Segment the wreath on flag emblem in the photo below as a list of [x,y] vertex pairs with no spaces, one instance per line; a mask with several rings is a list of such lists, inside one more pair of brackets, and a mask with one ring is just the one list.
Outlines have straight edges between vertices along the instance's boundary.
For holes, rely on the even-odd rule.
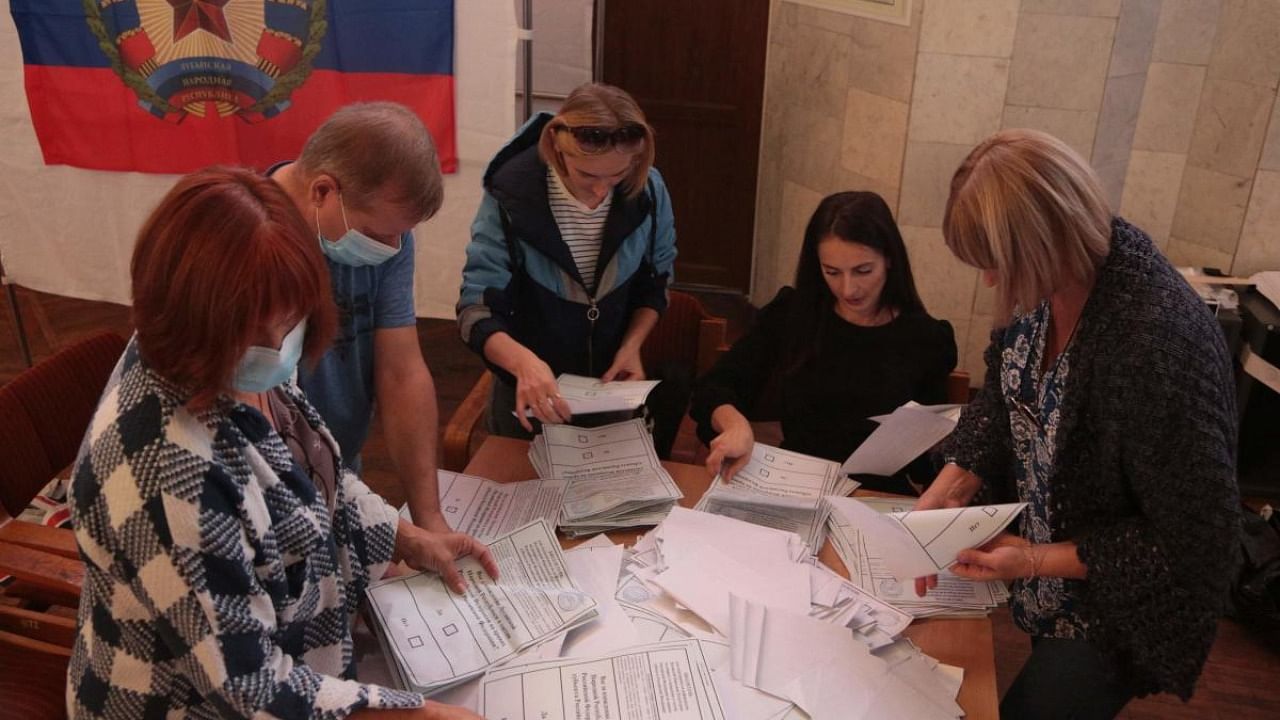
[[137,95],[140,107],[157,117],[177,123],[190,114],[199,116],[238,117],[252,123],[272,118],[288,108],[290,95],[308,79],[328,28],[325,0],[82,0],[87,23],[116,75]]

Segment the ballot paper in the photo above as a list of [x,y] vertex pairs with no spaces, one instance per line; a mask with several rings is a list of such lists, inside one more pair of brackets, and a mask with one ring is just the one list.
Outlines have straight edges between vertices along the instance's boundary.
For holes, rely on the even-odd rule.
[[529,452],[530,461],[541,476],[567,481],[560,527],[572,535],[660,522],[667,512],[683,495],[657,457],[652,438],[642,420],[636,419],[595,428],[583,428],[567,425],[544,425],[542,433],[533,440]]
[[492,580],[474,558],[464,557],[457,564],[467,583],[467,591],[457,595],[447,588],[438,574],[426,573],[389,578],[371,585],[367,591],[374,631],[383,646],[402,688],[432,694],[483,673],[486,669],[512,658],[516,653],[592,620],[597,614],[597,602],[573,582],[551,527],[541,518],[488,543],[499,570],[499,580]]
[[821,501],[825,495],[849,495],[859,484],[845,477],[835,462],[756,443],[749,462],[727,483],[718,475],[696,506],[697,510],[796,533],[804,539],[815,553],[825,541],[827,506]]
[[591,718],[602,720],[722,720],[726,717],[701,646],[697,640],[686,639],[648,645],[640,645],[597,658],[575,658],[541,662],[490,671],[482,681],[480,714],[492,720],[577,720]]
[[569,374],[561,374],[556,381],[560,395],[568,403],[572,414],[627,411],[635,410],[643,405],[649,394],[660,381],[627,381],[617,380],[606,383],[599,379]]
[[886,569],[900,582],[909,582],[918,577],[935,574],[953,565],[959,552],[984,545],[1006,528],[1026,507],[1025,503],[984,505],[882,514],[859,500],[851,498],[832,497],[827,499],[835,512],[839,513],[852,525],[859,527],[882,558]]
[[[542,517],[553,527],[558,523],[566,485],[565,480],[529,480],[516,482],[500,483],[488,479],[440,470],[439,475],[439,497],[441,512],[454,530],[471,535],[482,542],[486,542]],[[412,518],[407,505],[401,509],[401,516],[412,522]]]
[[[839,511],[828,515],[829,538],[850,573],[850,582],[876,598],[919,618],[936,616],[959,617],[986,615],[989,610],[1008,598],[1007,587],[1000,581],[971,581],[944,571],[937,574],[938,584],[923,597],[915,595],[913,581],[902,582],[890,572],[877,548],[859,526],[849,523]],[[861,498],[862,504],[883,513],[905,512],[911,510],[912,500],[892,498]]]
[[879,427],[857,447],[840,468],[847,474],[867,474],[883,476],[893,475],[949,435],[956,425],[956,420],[925,407],[911,403],[898,408],[891,415],[874,418],[880,421]]

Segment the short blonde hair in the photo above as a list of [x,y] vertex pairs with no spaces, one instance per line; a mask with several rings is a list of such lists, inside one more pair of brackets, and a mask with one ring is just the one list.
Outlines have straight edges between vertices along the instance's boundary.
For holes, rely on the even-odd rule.
[[583,156],[575,142],[564,133],[557,131],[562,127],[595,127],[614,129],[633,124],[644,128],[644,138],[639,149],[635,151],[635,164],[630,173],[620,184],[628,198],[634,198],[643,191],[655,157],[654,132],[634,98],[622,89],[609,85],[597,83],[587,83],[576,88],[570,93],[555,116],[544,126],[539,141],[539,155],[544,162],[554,168],[561,178],[568,176],[563,155]]
[[976,268],[996,272],[998,310],[1006,319],[1016,312],[1030,310],[1066,284],[1090,281],[1105,260],[1110,248],[1111,211],[1096,176],[1084,159],[1062,141],[1041,131],[1011,128],[990,136],[973,149],[954,174],[943,220],[943,233],[948,246],[958,259]]
[[443,183],[437,151],[431,135],[416,114],[401,104],[390,102],[353,103],[337,110],[308,139],[297,161],[302,177],[309,180],[321,174],[330,174],[337,180],[347,206],[369,211],[375,199],[380,197],[425,221],[434,216],[443,203]]

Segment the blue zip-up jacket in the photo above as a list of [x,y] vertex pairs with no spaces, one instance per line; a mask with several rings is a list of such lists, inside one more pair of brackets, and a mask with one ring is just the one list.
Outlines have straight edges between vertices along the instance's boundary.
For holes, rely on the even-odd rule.
[[[506,332],[548,364],[554,374],[569,373],[600,377],[611,365],[635,310],[646,306],[664,312],[676,252],[674,222],[669,196],[659,171],[650,169],[646,190],[630,200],[617,188],[606,221],[597,269],[597,288],[586,288],[552,214],[548,198],[547,165],[539,158],[537,144],[542,129],[554,116],[542,112],[529,121],[490,163],[484,178],[485,193],[472,226],[457,313],[462,340],[482,357],[486,340],[496,332]],[[509,384],[515,384],[511,374],[489,362],[490,368]],[[592,320],[591,308],[597,308],[599,316]]]

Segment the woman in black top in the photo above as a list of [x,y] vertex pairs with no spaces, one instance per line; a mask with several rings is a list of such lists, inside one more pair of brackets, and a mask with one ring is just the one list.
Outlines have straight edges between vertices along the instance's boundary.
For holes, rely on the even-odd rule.
[[754,437],[747,417],[757,413],[765,396],[777,396],[786,449],[842,462],[877,426],[869,417],[890,412],[910,399],[925,404],[944,402],[946,378],[957,362],[957,354],[952,325],[927,315],[914,284],[906,249],[887,204],[872,192],[843,192],[824,198],[809,221],[797,267],[794,288],[784,287],[760,313],[755,324],[697,385],[691,413],[711,451],[705,464],[713,475],[727,462],[725,477],[732,477],[750,457]]

